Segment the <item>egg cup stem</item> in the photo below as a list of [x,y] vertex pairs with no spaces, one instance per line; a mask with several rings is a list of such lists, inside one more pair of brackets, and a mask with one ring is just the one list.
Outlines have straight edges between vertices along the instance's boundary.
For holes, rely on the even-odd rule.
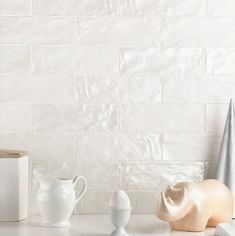
[[126,232],[124,227],[120,227],[122,228],[117,228],[112,232],[110,236],[128,236],[130,235]]

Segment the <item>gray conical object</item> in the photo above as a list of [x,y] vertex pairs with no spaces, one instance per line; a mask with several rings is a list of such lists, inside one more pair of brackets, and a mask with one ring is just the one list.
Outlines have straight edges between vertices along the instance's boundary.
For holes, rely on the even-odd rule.
[[[235,117],[234,106],[231,98],[228,112],[222,140],[219,156],[217,164],[216,177],[216,179],[222,182],[232,191],[234,199],[235,199]],[[233,217],[234,219],[235,217],[235,210],[234,208]]]

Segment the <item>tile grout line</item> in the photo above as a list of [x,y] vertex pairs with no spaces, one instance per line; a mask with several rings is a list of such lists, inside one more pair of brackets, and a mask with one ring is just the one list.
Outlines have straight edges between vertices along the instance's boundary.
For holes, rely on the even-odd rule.
[[33,46],[31,45],[29,46],[30,50],[30,59],[29,70],[29,74],[33,74]]
[[208,134],[207,129],[207,104],[205,104],[205,134]]
[[163,74],[161,77],[161,91],[162,89],[161,94],[161,104],[164,104],[164,83],[165,77]]
[[204,48],[204,58],[205,62],[203,63],[205,63],[204,68],[204,72],[205,76],[209,76],[207,70],[208,70],[207,66],[208,67],[207,65],[208,61],[207,63],[208,59],[207,54],[208,53],[208,49],[206,48]]
[[118,187],[120,191],[122,186],[122,182],[121,169],[123,164],[122,163],[119,159],[118,162]]
[[[118,132],[121,133],[121,108],[122,110],[120,102],[118,101],[117,105],[118,109],[118,115],[117,113],[118,117]],[[120,78],[121,74],[120,67],[120,52],[121,48],[119,46],[118,51],[118,78],[119,76],[118,81],[119,84],[120,82]],[[119,100],[119,95],[118,98]]]
[[205,14],[207,18],[209,16],[208,13],[208,0],[205,0],[205,12],[206,10]]
[[33,116],[33,104],[30,104],[31,108],[31,112],[30,110],[31,114],[31,132],[33,135],[34,131],[34,127]]
[[74,145],[73,143],[74,147],[74,160],[77,164],[78,163],[79,157],[78,158],[77,147],[77,142],[78,142],[77,138],[77,134],[75,132],[73,133],[74,137]]
[[33,14],[33,0],[30,0],[30,7],[29,12],[29,16],[33,16],[32,12]]

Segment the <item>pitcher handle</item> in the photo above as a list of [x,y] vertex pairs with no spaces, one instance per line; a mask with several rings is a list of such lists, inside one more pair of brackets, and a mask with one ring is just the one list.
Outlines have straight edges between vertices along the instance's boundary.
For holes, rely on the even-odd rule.
[[86,192],[87,190],[87,182],[85,178],[86,177],[81,176],[77,177],[79,176],[76,176],[73,181],[73,186],[75,187],[79,180],[82,180],[83,184],[83,186],[80,196],[77,196],[75,203],[75,205],[79,202]]

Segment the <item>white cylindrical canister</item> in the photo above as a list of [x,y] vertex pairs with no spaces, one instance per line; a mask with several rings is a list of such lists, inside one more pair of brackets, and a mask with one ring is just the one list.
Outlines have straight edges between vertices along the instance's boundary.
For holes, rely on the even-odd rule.
[[20,151],[0,150],[0,221],[17,221],[21,220],[26,219],[27,215],[28,207],[28,176],[29,170],[28,157],[28,153],[24,151]]

